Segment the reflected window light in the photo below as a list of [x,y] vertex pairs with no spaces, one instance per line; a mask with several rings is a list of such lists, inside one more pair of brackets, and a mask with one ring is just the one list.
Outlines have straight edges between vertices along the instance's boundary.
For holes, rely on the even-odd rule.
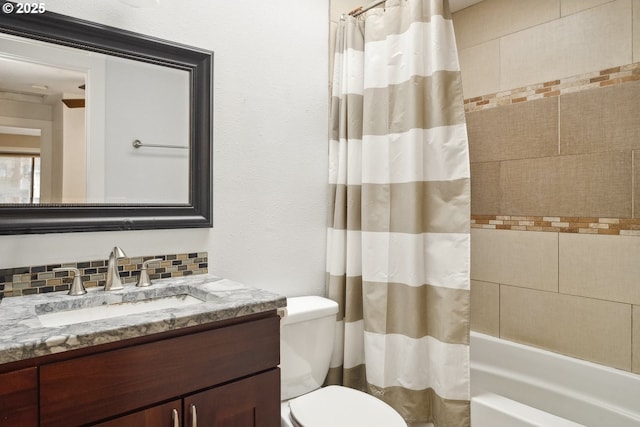
[[9,155],[0,153],[0,203],[7,204],[19,203],[23,204],[25,203],[29,204],[38,203],[40,198],[40,160],[39,156],[30,155],[26,156],[20,155]]

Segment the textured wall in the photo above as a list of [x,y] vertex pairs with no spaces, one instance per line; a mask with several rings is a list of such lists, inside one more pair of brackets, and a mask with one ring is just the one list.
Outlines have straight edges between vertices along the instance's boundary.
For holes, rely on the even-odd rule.
[[214,51],[214,132],[213,155],[214,229],[206,229],[56,234],[21,236],[0,236],[0,268],[103,259],[115,243],[132,256],[160,253],[209,252],[209,272],[285,294],[322,293],[324,288],[327,162],[328,1],[321,0],[300,2],[296,0],[260,1],[162,1],[156,9],[133,9],[116,0],[89,2],[79,0],[50,0],[45,4],[50,10],[207,49]]
[[[474,169],[474,195],[472,213],[479,215],[500,215],[635,218],[640,214],[634,208],[634,202],[640,194],[640,183],[632,179],[640,165],[633,161],[640,147],[640,117],[637,113],[640,96],[640,81],[630,81],[623,84],[574,92],[467,113],[471,158]],[[640,79],[640,65],[638,74],[631,76]]]

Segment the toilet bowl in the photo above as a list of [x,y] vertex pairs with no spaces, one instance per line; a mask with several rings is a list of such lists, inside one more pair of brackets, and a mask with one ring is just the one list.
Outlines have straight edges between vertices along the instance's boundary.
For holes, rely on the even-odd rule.
[[281,354],[281,427],[406,427],[407,425],[399,414],[388,404],[370,395],[350,388],[339,386],[322,386],[329,369],[333,347],[338,307],[337,303],[325,298],[314,296],[287,298],[287,307],[281,320],[281,336],[280,340]]

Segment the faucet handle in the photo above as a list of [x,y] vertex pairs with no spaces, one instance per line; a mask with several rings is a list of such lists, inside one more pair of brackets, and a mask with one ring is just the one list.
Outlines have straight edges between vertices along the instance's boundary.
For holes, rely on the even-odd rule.
[[63,271],[68,271],[73,273],[73,281],[69,291],[67,295],[77,296],[82,295],[88,293],[84,287],[80,273],[79,269],[70,267],[64,267],[62,268],[54,268],[53,270],[54,272]]
[[136,285],[138,287],[145,287],[151,285],[151,281],[147,271],[148,267],[149,264],[155,262],[164,261],[160,258],[155,258],[143,262],[138,281]]

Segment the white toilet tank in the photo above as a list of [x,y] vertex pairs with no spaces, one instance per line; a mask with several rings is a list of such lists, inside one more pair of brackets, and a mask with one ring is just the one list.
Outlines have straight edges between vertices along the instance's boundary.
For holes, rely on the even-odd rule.
[[321,387],[328,372],[333,348],[338,304],[331,300],[316,296],[306,296],[300,297],[288,298],[286,312],[280,323],[280,338],[281,400],[286,400],[309,392]]

